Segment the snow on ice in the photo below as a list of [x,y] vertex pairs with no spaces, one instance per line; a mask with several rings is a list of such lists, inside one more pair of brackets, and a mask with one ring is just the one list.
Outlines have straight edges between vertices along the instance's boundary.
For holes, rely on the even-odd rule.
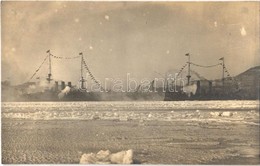
[[84,154],[82,155],[80,160],[80,164],[132,164],[133,162],[133,150],[129,149],[131,150],[121,151],[116,153],[112,153],[108,150],[104,151],[104,150],[99,151],[97,154],[92,153]]

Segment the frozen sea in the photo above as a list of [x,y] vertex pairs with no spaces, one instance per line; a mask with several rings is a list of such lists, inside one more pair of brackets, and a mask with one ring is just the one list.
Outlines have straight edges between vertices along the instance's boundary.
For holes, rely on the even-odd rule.
[[[236,112],[237,116],[235,117],[242,117],[248,115],[243,111],[258,111],[259,103],[258,101],[234,101],[189,101],[157,102],[8,102],[2,103],[2,118],[21,119],[40,119],[44,120],[63,119],[75,119],[73,120],[82,119],[91,119],[95,118],[106,119],[125,117],[136,119],[153,119],[152,116],[158,120],[166,120],[172,118],[176,118],[176,116],[181,115],[181,116],[188,112],[191,113],[196,113],[193,111],[200,111],[200,114],[206,112],[225,111],[229,111]],[[188,116],[192,117],[192,115],[188,114]],[[174,115],[175,110],[177,112]],[[206,117],[209,114],[205,114]]]
[[113,152],[130,149],[133,149],[135,162],[142,164],[259,164],[260,159],[259,152],[259,101],[248,101],[231,100],[229,101],[203,101],[143,102],[2,102],[2,161],[4,164],[11,163],[15,164],[20,163],[40,164],[79,163],[80,156],[84,153],[97,152],[100,150],[109,150]]

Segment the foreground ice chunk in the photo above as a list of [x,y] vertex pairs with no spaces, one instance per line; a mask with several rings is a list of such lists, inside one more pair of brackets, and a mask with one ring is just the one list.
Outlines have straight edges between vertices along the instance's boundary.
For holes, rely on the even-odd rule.
[[110,160],[112,164],[132,164],[133,162],[133,150],[126,150],[128,151],[123,151],[116,153],[110,155]]
[[231,112],[224,112],[220,115],[223,117],[229,117],[233,115]]
[[84,154],[82,155],[80,160],[80,164],[97,164],[98,162],[95,154],[91,153],[87,154]]
[[109,161],[109,159],[111,152],[108,150],[104,151],[103,150],[99,151],[96,155],[96,157],[99,161],[104,162],[105,162]]
[[230,117],[234,114],[232,113],[227,111],[225,112],[220,113],[222,112],[210,112],[210,115],[214,117],[220,116],[223,117]]
[[220,116],[220,113],[218,112],[210,112],[210,115],[215,117]]
[[130,150],[117,152],[118,153],[112,153],[108,150],[104,151],[102,150],[100,151],[96,154],[92,153],[84,154],[82,155],[80,160],[80,164],[132,164],[133,162],[133,151],[131,148]]

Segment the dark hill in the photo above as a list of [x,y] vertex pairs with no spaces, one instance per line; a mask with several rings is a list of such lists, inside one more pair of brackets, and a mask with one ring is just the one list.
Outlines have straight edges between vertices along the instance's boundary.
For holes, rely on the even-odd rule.
[[243,95],[243,98],[248,99],[259,99],[259,95],[260,91],[259,87],[260,83],[260,66],[256,66],[256,67],[251,68],[240,74],[235,77],[235,81],[236,79],[239,84],[239,88],[240,86],[241,90],[240,94]]

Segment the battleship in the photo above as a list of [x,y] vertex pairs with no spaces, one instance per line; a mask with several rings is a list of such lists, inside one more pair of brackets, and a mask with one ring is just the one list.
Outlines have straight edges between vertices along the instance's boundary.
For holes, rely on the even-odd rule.
[[[259,91],[260,66],[254,67],[239,75],[235,77],[231,77],[231,76],[225,65],[224,57],[220,58],[220,63],[204,66],[206,65],[202,65],[196,64],[190,61],[190,56],[192,56],[189,53],[185,54],[188,58],[187,62],[181,69],[177,76],[187,67],[188,69],[186,78],[187,78],[185,83],[178,85],[176,81],[172,81],[170,85],[168,83],[167,86],[164,100],[167,101],[192,100],[254,100],[259,99],[260,89]],[[190,69],[192,64],[198,67],[208,68],[215,67],[220,65],[222,68],[222,79],[208,80],[202,77],[198,80],[195,79],[191,81],[191,73],[199,74]]]
[[[100,83],[94,76],[90,70],[84,58],[83,53],[79,53],[79,55],[74,57],[62,57],[51,54],[50,50],[48,50],[47,55],[41,64],[35,72],[27,82],[23,84],[15,86],[10,86],[8,82],[2,82],[2,100],[5,101],[122,101],[120,100],[127,101],[144,101],[148,100],[157,101],[161,101],[164,99],[164,95],[163,88],[156,88],[156,92],[154,85],[154,80],[150,81],[145,87],[138,86],[130,91],[114,91],[110,89],[103,88],[103,87]],[[80,65],[80,78],[77,85],[72,85],[72,82],[59,81],[52,78],[52,58],[63,59],[70,59],[81,58]],[[48,69],[49,71],[45,80],[43,81],[37,81],[35,82],[31,81],[37,74],[40,69],[45,62],[48,62]],[[96,90],[92,90],[87,88],[87,80],[86,75],[92,82],[96,86]]]
[[[139,86],[132,91],[122,92],[104,89],[94,76],[90,70],[84,58],[83,53],[79,53],[79,55],[74,57],[61,57],[51,54],[50,50],[47,50],[47,55],[39,67],[31,77],[28,82],[16,86],[12,86],[7,82],[2,82],[2,100],[5,101],[168,101],[191,100],[254,100],[259,98],[259,80],[260,66],[255,67],[235,77],[231,77],[224,63],[224,57],[219,59],[221,62],[216,64],[207,66],[196,64],[190,61],[190,54],[186,54],[188,60],[184,66],[180,70],[173,79],[164,78],[165,81],[162,87],[154,87],[154,80],[150,81],[149,84],[144,87]],[[80,65],[80,78],[77,85],[74,85],[70,82],[65,83],[65,81],[58,81],[52,78],[52,58],[67,59],[81,58]],[[222,66],[222,79],[208,80],[203,77],[198,77],[197,79],[191,74],[200,75],[190,68],[193,65],[205,68],[220,66]],[[37,82],[30,81],[35,77],[36,77],[38,72],[46,61],[48,61],[48,65],[49,71],[46,78],[43,83],[39,81]],[[84,71],[93,82],[98,87],[98,91],[88,91],[87,84],[86,74],[84,77]],[[187,74],[186,79],[182,79],[178,83],[179,75],[187,68]]]

